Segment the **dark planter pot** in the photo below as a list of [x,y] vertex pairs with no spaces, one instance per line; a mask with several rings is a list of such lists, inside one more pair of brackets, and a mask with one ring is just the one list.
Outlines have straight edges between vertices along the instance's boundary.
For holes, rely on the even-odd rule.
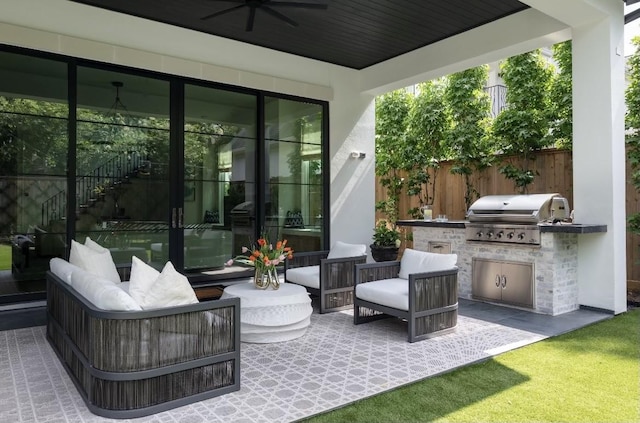
[[371,243],[370,248],[373,258],[376,262],[389,261],[393,261],[397,260],[399,249],[394,246],[378,246]]

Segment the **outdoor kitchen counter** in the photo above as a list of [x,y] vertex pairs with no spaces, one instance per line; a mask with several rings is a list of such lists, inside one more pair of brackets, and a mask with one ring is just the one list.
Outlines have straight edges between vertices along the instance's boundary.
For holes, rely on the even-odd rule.
[[[538,225],[542,233],[571,233],[578,234],[599,233],[603,233],[607,232],[607,226],[603,224],[552,224],[540,223]],[[466,220],[454,220],[445,222],[432,220],[433,221],[415,220],[397,220],[397,226],[419,227],[440,228],[465,228]]]
[[[466,299],[475,299],[530,309],[542,314],[556,315],[577,310],[580,306],[578,297],[579,287],[577,271],[579,238],[585,236],[596,236],[607,232],[607,225],[595,224],[538,223],[539,243],[518,243],[469,240],[466,234],[469,222],[465,220],[454,220],[443,222],[416,220],[405,220],[396,222],[400,226],[413,228],[413,248],[420,251],[453,253],[458,255],[458,297]],[[510,291],[506,292],[503,287],[494,291],[496,273],[504,276],[509,282]]]

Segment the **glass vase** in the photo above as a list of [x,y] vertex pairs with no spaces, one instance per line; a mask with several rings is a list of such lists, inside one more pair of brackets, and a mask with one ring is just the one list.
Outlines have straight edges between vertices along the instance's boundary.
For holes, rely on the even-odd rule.
[[256,268],[254,278],[254,284],[256,288],[263,290],[267,289],[270,287],[274,290],[278,290],[280,286],[280,282],[278,278],[277,271],[275,267],[271,268]]

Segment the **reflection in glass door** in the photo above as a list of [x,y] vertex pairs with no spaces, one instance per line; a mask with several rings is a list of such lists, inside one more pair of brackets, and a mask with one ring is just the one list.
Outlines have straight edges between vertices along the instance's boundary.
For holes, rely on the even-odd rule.
[[227,260],[240,253],[242,246],[248,246],[255,237],[256,125],[256,96],[192,85],[185,85],[184,175],[184,270],[209,269],[219,269],[224,267]]
[[0,51],[0,72],[4,75],[0,79],[0,303],[30,299],[43,298],[45,289],[44,276],[52,257],[64,257],[66,244],[66,217],[65,202],[68,137],[67,68],[65,63]]
[[265,228],[272,238],[285,238],[296,252],[323,250],[324,229],[323,218],[322,137],[323,105],[291,100],[265,97],[265,139],[267,178],[265,204]]
[[104,247],[109,248],[116,264],[130,265],[133,255],[160,269],[169,259],[168,225],[169,197],[169,154],[170,150],[169,115],[169,82],[161,80],[85,67],[78,67],[78,87],[76,169],[76,240],[83,243],[87,235]]

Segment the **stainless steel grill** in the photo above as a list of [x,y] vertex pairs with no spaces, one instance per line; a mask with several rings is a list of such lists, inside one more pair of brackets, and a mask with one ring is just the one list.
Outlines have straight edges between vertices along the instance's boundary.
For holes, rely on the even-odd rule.
[[472,204],[467,214],[468,221],[466,225],[466,241],[495,242],[540,245],[540,229],[538,224],[542,222],[555,222],[565,220],[569,217],[569,211],[568,200],[556,193],[549,194],[515,195],[493,195],[482,197]]

